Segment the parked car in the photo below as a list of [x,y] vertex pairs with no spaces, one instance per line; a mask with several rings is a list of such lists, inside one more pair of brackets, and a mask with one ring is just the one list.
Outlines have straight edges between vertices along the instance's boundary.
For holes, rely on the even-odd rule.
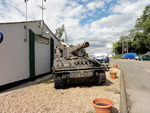
[[144,56],[139,56],[139,59],[137,60],[150,60],[150,56],[146,55]]
[[122,59],[134,59],[135,56],[137,56],[137,53],[125,53],[123,57],[122,55]]
[[134,56],[132,55],[125,55],[127,56],[122,56],[122,59],[134,59]]
[[134,57],[135,60],[139,60],[140,56],[139,57],[138,55]]
[[109,63],[109,58],[105,56],[98,56],[94,58],[96,59],[96,60],[102,63]]

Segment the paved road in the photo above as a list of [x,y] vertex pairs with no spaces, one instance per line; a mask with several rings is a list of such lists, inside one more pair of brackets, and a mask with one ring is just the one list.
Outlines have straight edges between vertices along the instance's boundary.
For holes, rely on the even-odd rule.
[[150,113],[150,61],[140,61],[120,59],[121,60],[114,60],[113,58],[112,62],[116,63],[120,66],[118,67],[123,70],[125,85],[126,92],[128,96],[127,95],[129,102],[128,100],[129,113]]

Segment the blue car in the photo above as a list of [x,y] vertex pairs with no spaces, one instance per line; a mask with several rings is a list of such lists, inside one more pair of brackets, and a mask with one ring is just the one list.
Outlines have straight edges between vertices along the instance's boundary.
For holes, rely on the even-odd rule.
[[94,58],[96,59],[96,60],[102,63],[109,63],[109,58],[105,56],[98,56]]
[[127,56],[122,56],[122,59],[134,59],[134,56],[132,55],[125,55]]
[[137,56],[137,53],[125,53],[124,57],[123,55],[122,58],[123,59],[134,59],[135,56]]

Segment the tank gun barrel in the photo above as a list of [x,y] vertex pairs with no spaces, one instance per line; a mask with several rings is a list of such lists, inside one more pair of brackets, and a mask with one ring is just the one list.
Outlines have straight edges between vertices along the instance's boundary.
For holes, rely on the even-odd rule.
[[85,48],[89,46],[91,44],[87,41],[85,42],[81,45],[77,46],[71,50],[70,49],[70,53],[73,53],[83,48]]

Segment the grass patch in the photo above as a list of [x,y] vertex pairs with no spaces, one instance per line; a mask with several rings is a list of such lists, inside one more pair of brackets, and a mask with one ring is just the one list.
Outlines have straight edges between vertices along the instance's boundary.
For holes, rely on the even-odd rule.
[[122,59],[120,58],[124,55],[121,54],[113,56],[113,59]]

